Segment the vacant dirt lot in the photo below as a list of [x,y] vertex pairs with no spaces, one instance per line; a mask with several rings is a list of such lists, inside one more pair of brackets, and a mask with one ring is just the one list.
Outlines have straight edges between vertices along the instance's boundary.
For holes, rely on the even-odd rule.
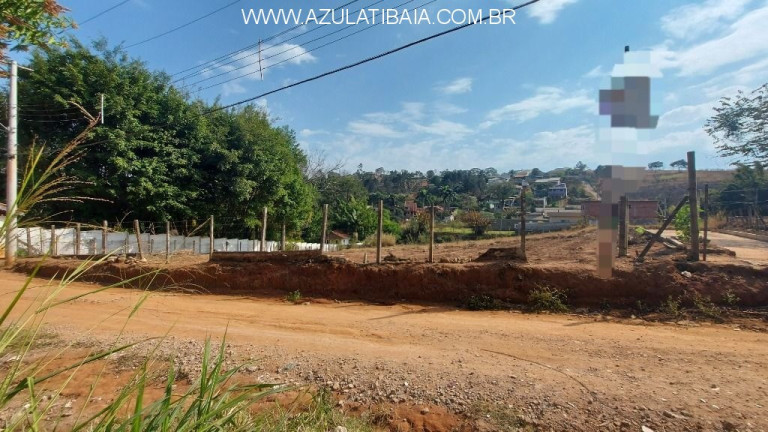
[[[362,264],[367,253],[372,261],[373,249],[348,250],[323,257],[316,255],[236,255],[209,263],[198,257],[184,257],[167,266],[156,260],[145,263],[104,263],[83,277],[101,283],[162,270],[151,282],[143,277],[132,287],[157,289],[129,321],[128,313],[145,292],[137,289],[108,289],[58,306],[47,313],[47,328],[59,345],[73,343],[76,349],[67,351],[52,364],[64,364],[92,347],[106,346],[118,337],[126,341],[168,335],[159,348],[163,358],[172,358],[190,380],[198,374],[203,340],[207,337],[221,338],[226,331],[231,362],[254,361],[241,379],[272,383],[277,382],[331,388],[342,409],[357,413],[373,413],[388,430],[417,431],[570,430],[640,430],[644,426],[655,431],[700,430],[768,430],[768,322],[762,309],[768,302],[768,270],[762,265],[765,249],[727,236],[716,236],[718,242],[731,241],[738,255],[712,254],[709,263],[686,264],[682,254],[655,245],[645,264],[637,265],[630,259],[617,260],[615,277],[607,280],[595,277],[594,230],[586,230],[530,236],[528,263],[475,260],[489,248],[515,248],[517,238],[442,245],[436,251],[440,264],[425,264],[425,246],[404,246],[384,249],[390,260],[382,266]],[[574,315],[530,315],[515,311],[473,312],[456,309],[471,296],[486,295],[510,303],[525,303],[530,291],[544,285],[567,291]],[[139,348],[106,360],[106,378],[96,397],[110,398],[149,348]],[[711,303],[694,304],[699,295],[724,305],[726,292],[738,297],[738,302],[754,309],[718,316],[719,325],[702,319]],[[71,410],[83,402],[93,374],[86,369],[65,394]],[[22,285],[23,274],[0,272],[0,298],[7,299]],[[79,265],[77,260],[49,260],[39,275],[57,277]],[[698,308],[697,314],[650,312],[669,299],[682,299],[682,307]],[[58,294],[62,299],[94,291],[101,286],[76,282]],[[24,294],[22,310],[50,289],[47,280],[36,279],[38,286]],[[295,305],[282,300],[290,290],[299,290],[304,297]],[[22,261],[17,269],[28,272],[37,262]],[[41,349],[34,356],[55,356],[59,350]],[[624,308],[613,317],[607,311],[612,305]],[[630,257],[643,246],[632,245]]]
[[[333,388],[342,406],[352,410],[386,410],[391,430],[516,430],[511,426],[525,424],[541,430],[640,430],[642,425],[656,431],[699,430],[768,430],[768,334],[762,321],[743,320],[725,325],[702,322],[652,323],[637,319],[618,319],[596,315],[531,315],[512,312],[468,312],[449,308],[402,305],[386,306],[321,301],[295,305],[281,301],[228,296],[154,293],[130,321],[126,316],[143,293],[135,290],[109,289],[54,308],[47,313],[48,327],[64,340],[77,342],[77,346],[108,343],[126,326],[124,340],[169,334],[164,352],[173,354],[190,376],[194,376],[201,341],[209,335],[219,339],[226,331],[233,359],[255,360],[255,367],[247,369],[247,380],[309,384]],[[2,272],[0,276],[1,297],[7,299],[23,282],[23,274]],[[76,283],[61,291],[62,298],[90,292],[99,286]],[[130,353],[111,360],[114,369],[123,370],[139,365]],[[77,406],[87,392],[86,380],[64,394]],[[41,279],[37,287],[25,294],[21,306],[28,306],[46,289]],[[109,398],[109,387],[93,396]],[[110,382],[119,383],[117,371]]]

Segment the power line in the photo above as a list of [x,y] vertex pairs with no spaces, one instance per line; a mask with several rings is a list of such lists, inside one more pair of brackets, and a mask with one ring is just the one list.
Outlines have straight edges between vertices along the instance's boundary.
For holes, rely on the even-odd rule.
[[132,0],[124,0],[112,6],[81,22],[78,24],[81,26],[107,13],[127,3]]
[[164,32],[146,39],[126,46],[125,48],[131,48],[162,37],[186,27],[213,15],[239,2],[241,0],[236,0],[207,14]]
[[[177,72],[170,76],[176,76],[195,69],[206,67],[226,58],[239,54],[252,48],[256,47],[260,44],[257,42],[213,59]],[[282,31],[261,39],[262,43],[268,42],[276,38],[292,31],[305,25],[307,23],[301,23]],[[293,37],[283,42],[287,42],[301,36],[312,32],[319,29],[328,24],[322,24]],[[334,9],[335,12],[360,0],[352,0]],[[178,79],[173,82],[175,82],[200,73],[199,71],[195,73]],[[381,2],[384,0],[379,0],[365,7],[368,8]],[[352,13],[359,12],[362,8],[361,8]]]
[[[241,78],[263,72],[265,70],[305,55],[324,47],[334,44],[352,36],[375,27],[383,23],[379,22],[328,42],[272,64],[262,67],[257,71],[249,72],[200,89],[203,90],[218,86]],[[255,61],[246,64],[210,77],[205,78],[183,86],[180,88],[187,88],[206,81],[255,65],[259,61]],[[343,31],[356,25],[354,23],[340,29],[314,39],[305,43],[305,45]],[[301,47],[301,44],[284,50],[280,52],[266,57],[261,60],[264,61]],[[414,8],[414,10],[432,3],[438,0],[431,0]],[[416,0],[409,0],[395,7],[398,8]],[[231,63],[240,59],[236,59],[221,66]]]
[[[367,58],[306,79],[287,85],[278,88],[244,100],[205,111],[203,115],[227,109],[260,99],[269,95],[288,89],[335,74],[370,62],[437,38],[463,29],[488,20],[494,17],[504,14],[504,11],[497,11],[486,16],[479,20],[469,22],[423,38]],[[536,3],[541,0],[531,0],[514,7],[510,8],[515,11]]]

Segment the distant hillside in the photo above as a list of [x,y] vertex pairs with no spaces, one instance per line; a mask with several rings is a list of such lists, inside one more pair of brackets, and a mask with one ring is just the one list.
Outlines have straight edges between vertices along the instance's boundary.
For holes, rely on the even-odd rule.
[[[639,190],[627,196],[631,199],[642,199],[666,201],[671,205],[676,205],[674,204],[687,194],[688,182],[688,178],[687,171],[666,170],[652,171],[649,170],[641,182]],[[734,171],[730,170],[725,170],[709,171],[703,170],[697,172],[697,181],[699,189],[703,189],[705,184],[709,184],[710,191],[716,191],[722,189],[733,177]]]

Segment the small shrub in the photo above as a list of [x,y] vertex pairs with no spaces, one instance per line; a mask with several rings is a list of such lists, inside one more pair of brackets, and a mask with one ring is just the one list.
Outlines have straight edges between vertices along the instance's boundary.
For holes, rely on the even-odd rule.
[[681,302],[680,297],[676,298],[672,296],[669,296],[666,301],[662,302],[659,308],[659,312],[663,314],[672,316],[677,318],[681,313]]
[[298,303],[302,300],[302,295],[300,291],[298,290],[297,290],[289,292],[286,296],[286,301],[290,302],[295,304]]
[[[395,246],[397,242],[397,238],[393,235],[389,234],[382,234],[382,247],[386,247]],[[363,242],[364,246],[373,247],[377,246],[377,238],[376,234],[372,234],[365,238]]]
[[711,299],[698,293],[696,293],[693,298],[694,305],[699,312],[706,317],[707,317],[716,321],[722,321],[721,311],[719,307],[713,303]]
[[687,204],[681,208],[675,216],[674,221],[673,221],[677,235],[680,241],[687,244],[690,240],[690,206]]
[[637,300],[635,307],[636,310],[638,315],[644,315],[648,313],[649,312],[649,308],[647,304],[640,300]]
[[533,311],[538,312],[544,311],[555,312],[567,312],[568,310],[566,294],[558,289],[545,286],[540,286],[529,293],[528,299],[529,305]]
[[484,310],[491,310],[499,308],[499,304],[495,299],[490,296],[483,294],[479,295],[474,295],[470,297],[467,301],[465,305],[466,309],[475,311]]
[[723,297],[722,299],[724,304],[729,307],[736,307],[741,300],[734,292],[732,289],[730,289],[723,293]]
[[460,219],[467,227],[472,229],[473,233],[476,235],[483,235],[492,221],[490,218],[479,212],[475,211],[469,211],[461,213]]

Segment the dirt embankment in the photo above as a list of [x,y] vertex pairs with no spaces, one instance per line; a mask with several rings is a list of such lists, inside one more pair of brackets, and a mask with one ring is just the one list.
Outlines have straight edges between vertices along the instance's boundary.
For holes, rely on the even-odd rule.
[[[474,296],[484,295],[513,304],[525,304],[532,290],[544,287],[555,288],[567,294],[569,304],[574,307],[635,307],[639,301],[646,305],[657,305],[672,296],[690,300],[698,294],[709,297],[716,303],[723,299],[723,293],[729,290],[740,299],[740,306],[768,306],[768,269],[725,263],[693,263],[659,260],[634,267],[628,262],[619,263],[611,279],[599,279],[590,266],[515,263],[500,261],[484,263],[448,264],[403,263],[375,265],[364,265],[348,262],[342,258],[290,252],[282,254],[230,254],[216,258],[211,262],[181,267],[166,268],[149,265],[114,263],[97,264],[82,276],[81,280],[104,283],[135,279],[127,286],[144,289],[171,289],[220,294],[275,297],[297,290],[306,297],[391,303],[402,302],[461,305]],[[38,270],[39,276],[52,277],[72,270],[79,262],[71,260],[48,260]],[[29,274],[39,263],[34,260],[22,260],[15,269]]]

